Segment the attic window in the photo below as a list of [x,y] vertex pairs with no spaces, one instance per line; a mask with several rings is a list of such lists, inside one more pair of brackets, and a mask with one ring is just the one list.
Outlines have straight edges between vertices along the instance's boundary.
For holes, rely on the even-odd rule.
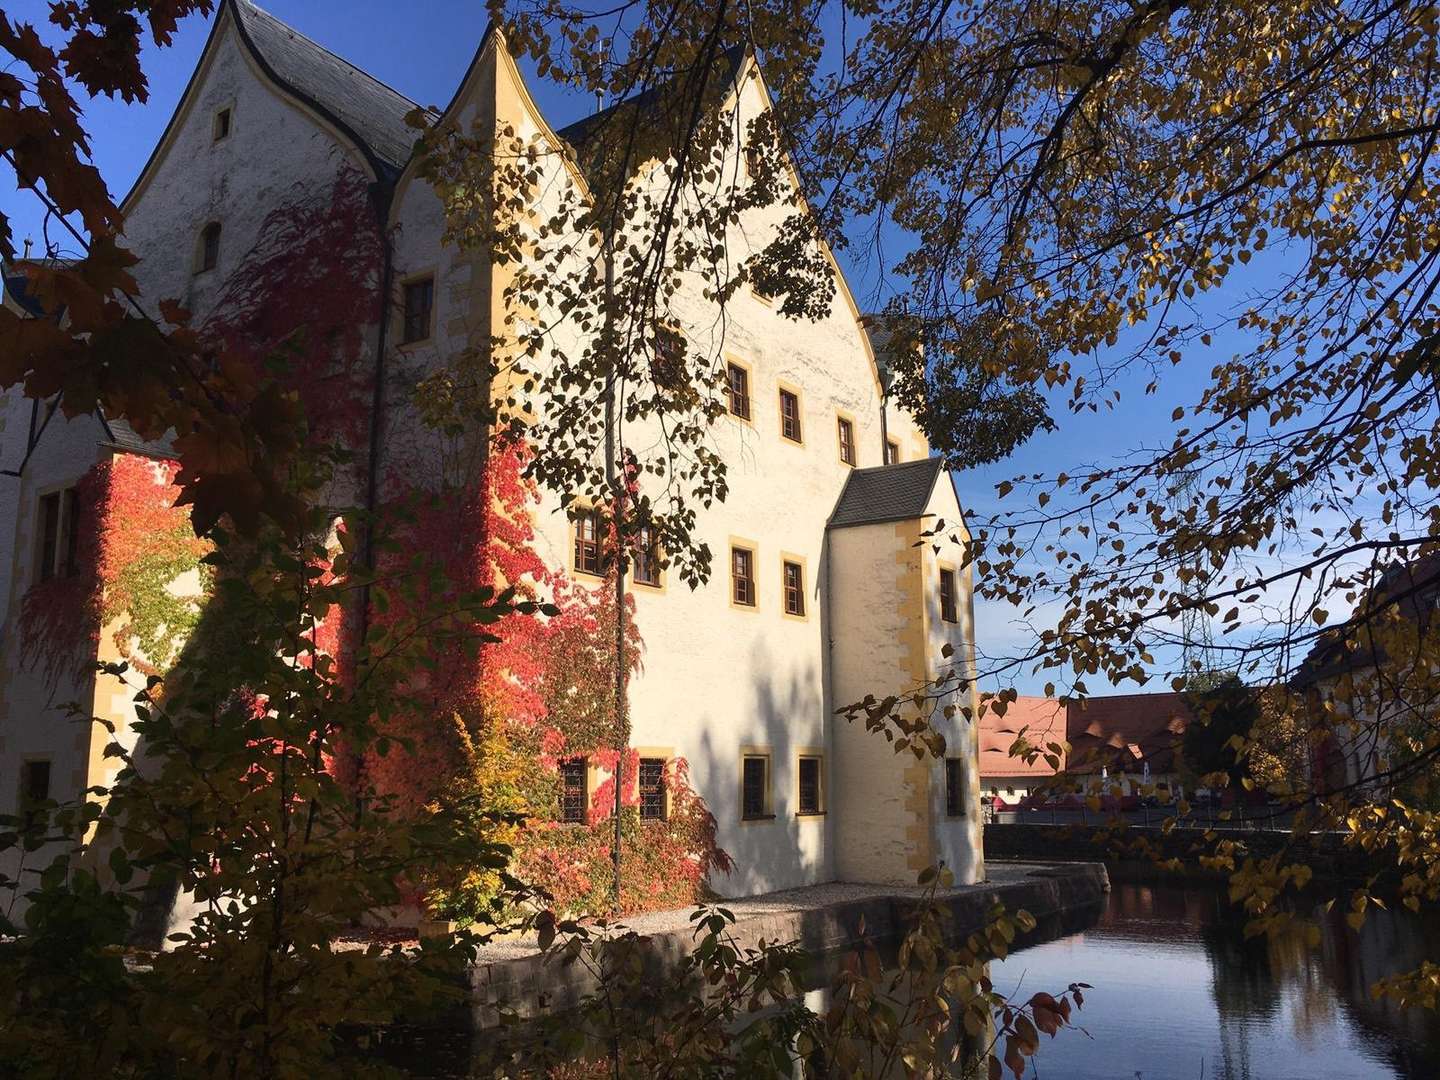
[[229,137],[231,130],[231,109],[227,107],[220,110],[215,114],[213,124],[213,142],[219,142]]
[[429,339],[431,335],[431,317],[434,295],[434,277],[428,276],[405,283],[403,290],[403,311],[402,344],[412,344]]
[[201,234],[198,272],[206,272],[215,269],[218,263],[220,250],[221,226],[219,222],[211,222],[204,227]]

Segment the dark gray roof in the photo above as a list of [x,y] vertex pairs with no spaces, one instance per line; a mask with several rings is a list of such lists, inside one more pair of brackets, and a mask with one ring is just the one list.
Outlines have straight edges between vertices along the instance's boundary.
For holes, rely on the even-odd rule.
[[161,458],[174,459],[178,456],[173,446],[173,433],[169,433],[161,439],[151,441],[143,440],[124,418],[108,418],[96,411],[105,432],[107,444],[126,452]]
[[22,273],[13,271],[8,265],[3,271],[3,286],[6,293],[24,312],[33,317],[38,317],[44,313],[38,300],[30,293],[28,278]]
[[744,45],[734,45],[722,51],[710,69],[684,72],[558,130],[555,134],[573,147],[582,171],[598,186],[606,181],[607,156],[622,152],[635,136],[631,126],[638,120],[644,125],[643,138],[637,141],[638,160],[629,161],[632,170],[643,164],[651,151],[673,146],[692,124],[695,91],[702,86],[707,94],[729,92],[740,71],[746,54]]
[[411,156],[419,132],[405,123],[405,116],[417,107],[416,103],[293,29],[247,0],[231,0],[239,27],[268,76],[313,107],[353,139],[367,156],[383,180],[394,180]]
[[937,479],[943,470],[943,458],[927,458],[916,461],[854,470],[850,475],[828,524],[830,528],[854,526],[915,519],[924,515]]

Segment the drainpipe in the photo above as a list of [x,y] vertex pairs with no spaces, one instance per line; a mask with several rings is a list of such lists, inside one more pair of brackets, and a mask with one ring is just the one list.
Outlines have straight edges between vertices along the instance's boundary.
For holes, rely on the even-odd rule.
[[[366,521],[362,547],[362,563],[369,578],[375,569],[375,526],[374,517],[378,500],[378,475],[382,445],[385,401],[386,349],[392,301],[391,294],[393,274],[393,244],[381,218],[383,252],[380,296],[381,306],[379,314],[372,394],[365,498]],[[357,644],[363,644],[367,637],[370,620],[371,588],[368,579],[361,589],[359,611]],[[363,761],[358,753],[352,751],[352,763],[356,779],[355,808],[357,824],[362,812],[363,804],[359,782]]]

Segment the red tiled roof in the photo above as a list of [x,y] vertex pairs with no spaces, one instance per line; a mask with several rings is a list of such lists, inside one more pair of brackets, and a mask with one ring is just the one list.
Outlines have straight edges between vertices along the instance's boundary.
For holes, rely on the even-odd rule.
[[1067,739],[1072,747],[1070,769],[1076,772],[1098,772],[1103,765],[1123,772],[1139,772],[1147,760],[1153,775],[1173,769],[1176,744],[1193,717],[1181,694],[1168,692],[1094,697],[1067,704]]
[[[1021,696],[1009,704],[1003,716],[993,712],[993,702],[980,721],[980,774],[982,779],[992,777],[1049,776],[1055,772],[1041,756],[1028,765],[1022,758],[1009,756],[1009,751],[1021,729],[1025,728],[1025,737],[1031,745],[1042,746],[1046,743],[1063,741],[1065,737],[1065,709],[1062,703],[1054,699]],[[1061,766],[1065,763],[1062,755]]]

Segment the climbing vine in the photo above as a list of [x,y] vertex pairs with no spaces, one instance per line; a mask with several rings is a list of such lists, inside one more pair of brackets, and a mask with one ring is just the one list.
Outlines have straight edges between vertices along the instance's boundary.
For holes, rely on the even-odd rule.
[[22,657],[30,666],[43,659],[52,679],[63,665],[94,657],[102,632],[110,631],[120,656],[146,675],[166,671],[199,622],[211,579],[203,561],[210,544],[194,535],[187,510],[177,505],[176,463],[132,454],[118,454],[93,466],[76,486],[75,519],[68,527],[77,530],[75,565],[67,572],[34,586],[25,596],[21,614]]

